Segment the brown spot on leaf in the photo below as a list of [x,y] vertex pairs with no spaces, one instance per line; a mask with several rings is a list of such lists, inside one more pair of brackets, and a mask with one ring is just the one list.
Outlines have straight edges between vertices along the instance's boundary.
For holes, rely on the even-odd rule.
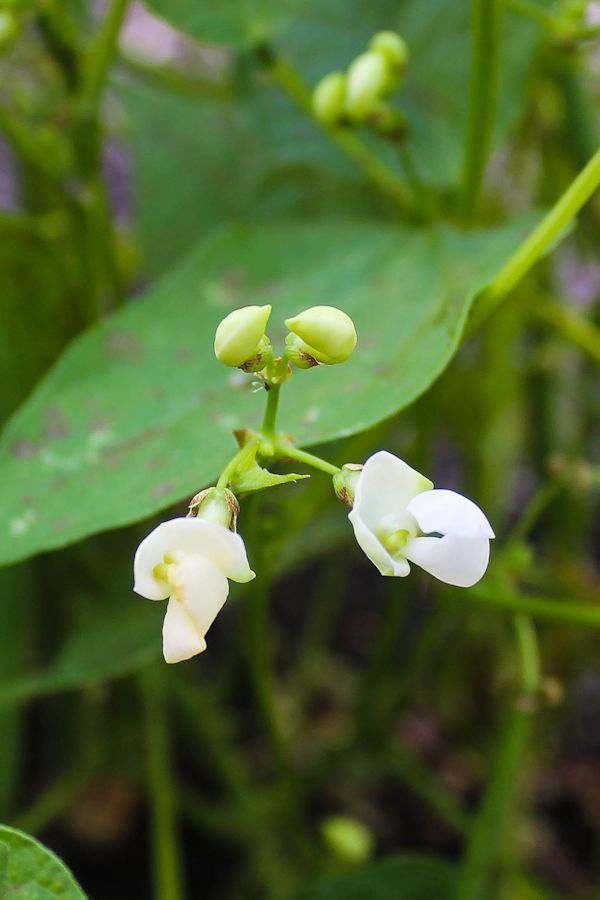
[[150,491],[150,495],[154,498],[158,499],[166,497],[174,491],[177,485],[172,481],[166,481],[153,486]]
[[25,459],[31,459],[40,453],[40,447],[32,441],[24,439],[14,443],[11,448],[11,451],[15,457]]
[[143,346],[137,337],[133,333],[122,331],[114,331],[106,335],[106,350],[109,355],[116,358],[122,358],[132,362],[139,362],[143,359],[144,353]]

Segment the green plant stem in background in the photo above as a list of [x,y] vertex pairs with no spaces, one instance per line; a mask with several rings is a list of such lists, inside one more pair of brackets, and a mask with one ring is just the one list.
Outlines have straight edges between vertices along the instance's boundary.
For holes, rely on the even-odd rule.
[[92,774],[89,768],[82,768],[79,763],[74,770],[69,770],[61,776],[12,823],[14,827],[31,834],[37,834],[43,831],[58,818],[71,808],[90,780]]
[[544,297],[533,304],[532,311],[534,315],[553,327],[561,336],[585,352],[595,362],[600,363],[600,329],[587,318],[575,310],[548,297]]
[[312,112],[311,92],[298,73],[288,63],[277,57],[273,56],[269,52],[268,57],[267,70],[273,82],[279,86],[315,123],[318,127],[322,128],[339,148],[358,165],[373,184],[386,196],[390,198],[406,213],[414,210],[414,199],[408,187],[397,174],[391,169],[362,141],[349,129],[337,126],[329,126],[314,119]]
[[522,698],[508,709],[500,734],[495,759],[483,800],[474,821],[463,861],[459,869],[455,894],[456,900],[488,900],[495,867],[500,860],[500,854],[514,813],[519,790],[520,776],[526,761],[526,753],[532,730],[532,718],[539,682],[540,665],[536,634],[529,617],[519,612],[515,617],[515,625],[522,686]]
[[144,671],[139,677],[144,727],[144,740],[143,745],[147,768],[147,781],[150,800],[152,825],[152,858],[154,870],[155,895],[158,900],[181,900],[184,896],[177,818],[177,793],[173,782],[166,689],[164,674],[161,663]]
[[554,16],[536,3],[525,0],[503,0],[504,5],[509,9],[531,20],[548,29],[553,31],[556,26],[556,21]]
[[95,39],[87,50],[84,61],[80,98],[83,108],[92,109],[96,107],[100,101],[104,87],[107,81],[108,71],[116,53],[118,40],[121,28],[131,0],[111,0],[107,13]]
[[506,546],[525,540],[538,521],[541,516],[552,502],[562,486],[561,480],[555,478],[540,487],[529,502],[519,520],[511,532],[506,541]]
[[511,291],[532,267],[550,248],[552,244],[570,224],[583,205],[588,201],[600,184],[600,148],[562,195],[555,205],[496,275],[485,292],[480,303],[486,307],[486,314],[507,294]]
[[515,616],[515,627],[519,650],[523,691],[525,696],[533,700],[539,688],[540,678],[540,664],[538,643],[534,626],[530,617],[522,612]]
[[584,627],[600,628],[600,605],[591,603],[574,603],[567,599],[562,600],[553,598],[539,597],[533,597],[515,592],[511,592],[488,586],[484,582],[463,592],[452,591],[452,598],[457,601],[480,604],[490,609],[528,613],[534,617],[550,621],[563,622]]
[[476,212],[486,166],[491,150],[494,130],[499,72],[500,38],[500,0],[472,0],[471,7],[471,71],[469,93],[469,106],[462,178],[462,211],[466,220],[471,219]]

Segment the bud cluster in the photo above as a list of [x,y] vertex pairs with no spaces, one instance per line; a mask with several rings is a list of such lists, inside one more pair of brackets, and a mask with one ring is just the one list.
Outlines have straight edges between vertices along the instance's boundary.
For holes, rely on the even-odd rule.
[[216,330],[214,346],[216,357],[226,365],[261,374],[269,383],[278,384],[290,375],[290,362],[300,369],[308,369],[320,364],[331,365],[342,363],[348,359],[356,347],[357,337],[353,321],[347,314],[338,308],[327,306],[314,306],[285,321],[289,332],[285,340],[285,350],[281,356],[276,356],[270,340],[265,331],[272,307],[267,306],[248,306],[235,310],[222,320]]
[[385,101],[399,86],[408,62],[408,49],[403,39],[396,32],[384,31],[377,34],[372,38],[366,51],[358,56],[351,64],[346,73],[332,72],[322,79],[313,92],[312,106],[315,117],[324,124],[330,126],[367,125],[388,136],[398,138],[406,132],[406,120],[402,113],[389,107]]

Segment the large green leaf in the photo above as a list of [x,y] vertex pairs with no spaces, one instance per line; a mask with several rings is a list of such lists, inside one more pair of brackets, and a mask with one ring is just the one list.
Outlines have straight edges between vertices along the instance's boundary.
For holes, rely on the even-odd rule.
[[365,429],[409,404],[442,372],[455,351],[472,299],[524,236],[523,224],[487,232],[460,233],[448,227],[419,231],[392,226],[333,224],[315,225],[288,224],[270,228],[232,227],[200,245],[180,268],[148,294],[75,341],[6,429],[0,442],[0,561],[4,563],[71,542],[88,534],[138,520],[190,494],[214,478],[233,450],[232,428],[259,425],[264,398],[252,393],[251,379],[217,365],[212,354],[213,333],[218,320],[233,307],[249,303],[273,303],[272,336],[282,340],[284,318],[311,304],[330,303],[346,309],[356,320],[360,345],[349,363],[335,368],[323,367],[297,374],[285,388],[281,424],[303,444],[321,443]]
[[0,825],[0,896],[5,900],[70,900],[85,900],[85,895],[67,868],[57,856],[32,837],[10,827]]
[[393,857],[372,864],[353,873],[322,878],[300,891],[295,900],[379,900],[448,900],[452,896],[453,870],[451,865],[435,858],[416,854],[406,854],[401,856]]

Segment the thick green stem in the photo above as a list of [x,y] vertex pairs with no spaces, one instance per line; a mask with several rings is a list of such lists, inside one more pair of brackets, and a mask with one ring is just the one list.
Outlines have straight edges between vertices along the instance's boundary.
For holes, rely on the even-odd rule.
[[171,754],[166,691],[162,670],[157,665],[145,671],[140,677],[144,722],[144,753],[146,758],[148,787],[150,798],[152,825],[152,860],[154,871],[154,889],[157,900],[181,900],[184,896],[177,818],[177,796],[171,766]]
[[277,384],[271,384],[267,393],[267,402],[263,422],[261,428],[261,432],[265,438],[272,438],[275,434],[276,421],[280,394],[281,385]]
[[462,180],[462,207],[465,218],[471,218],[476,211],[486,166],[491,151],[495,120],[499,67],[500,39],[500,0],[472,0],[471,25],[472,35],[471,68],[469,95],[469,106]]
[[541,7],[536,3],[530,2],[530,0],[503,0],[505,6],[509,9],[524,17],[536,22],[538,24],[552,31],[556,28],[556,22],[555,17],[545,9]]
[[404,211],[413,211],[414,199],[408,187],[396,173],[391,169],[362,141],[350,129],[337,126],[330,126],[316,120],[313,116],[310,90],[296,71],[286,62],[278,58],[269,57],[267,70],[271,78],[319,127],[323,129],[337,146],[362,169],[365,174],[382,193],[393,200]]
[[507,294],[513,289],[516,285],[549,249],[553,243],[569,225],[583,205],[590,199],[600,183],[600,148],[563,194],[552,209],[544,218],[492,280],[479,303],[484,306],[487,314]]

